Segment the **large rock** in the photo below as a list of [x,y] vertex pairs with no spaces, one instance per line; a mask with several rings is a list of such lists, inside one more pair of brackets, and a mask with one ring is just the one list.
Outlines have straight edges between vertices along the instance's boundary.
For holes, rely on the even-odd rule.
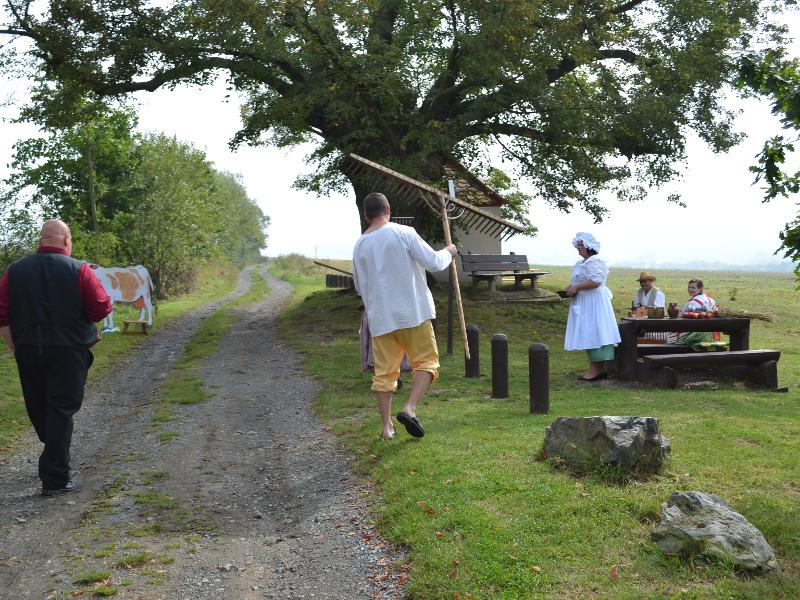
[[650,417],[612,416],[595,416],[593,417],[560,417],[547,428],[544,443],[544,449],[547,455],[560,457],[572,466],[578,467],[594,464],[607,464],[624,468],[625,470],[647,473],[654,473],[659,471],[666,456],[670,451],[669,440],[660,434],[658,419]]
[[773,551],[759,530],[740,514],[733,510],[720,498],[712,494],[697,491],[672,493],[667,503],[662,504],[661,522],[652,532],[651,538],[667,555],[709,554],[719,556],[741,569],[754,572],[777,571],[778,565]]

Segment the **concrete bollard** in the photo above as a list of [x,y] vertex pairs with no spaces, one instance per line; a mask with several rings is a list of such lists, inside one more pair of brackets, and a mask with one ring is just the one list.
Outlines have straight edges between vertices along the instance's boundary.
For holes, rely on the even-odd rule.
[[470,357],[468,360],[465,354],[465,378],[476,378],[480,377],[479,342],[479,330],[477,326],[472,324],[466,325],[467,337],[469,347]]
[[508,339],[506,335],[499,333],[493,335],[491,339],[492,388],[492,398],[509,398]]
[[545,414],[549,412],[549,348],[544,344],[538,343],[534,343],[529,345],[529,380],[530,402],[530,414],[536,413]]

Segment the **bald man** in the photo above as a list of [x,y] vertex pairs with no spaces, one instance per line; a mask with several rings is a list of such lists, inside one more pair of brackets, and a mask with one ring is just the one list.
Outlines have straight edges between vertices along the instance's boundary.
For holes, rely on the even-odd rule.
[[42,228],[37,252],[12,264],[0,279],[0,333],[16,360],[28,415],[44,448],[40,456],[38,470],[44,496],[57,496],[74,491],[77,487],[70,475],[70,451],[74,415],[82,405],[87,374],[93,360],[90,349],[99,339],[96,323],[109,314],[112,308],[111,300],[87,263],[71,258],[72,242],[69,226],[57,219],[45,221]]

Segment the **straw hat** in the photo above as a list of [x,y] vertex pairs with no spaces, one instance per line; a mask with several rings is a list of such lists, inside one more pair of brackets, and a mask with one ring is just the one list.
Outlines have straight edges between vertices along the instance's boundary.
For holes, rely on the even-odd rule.
[[644,280],[656,281],[656,277],[644,271],[642,273],[641,271],[639,278],[636,280],[640,282]]

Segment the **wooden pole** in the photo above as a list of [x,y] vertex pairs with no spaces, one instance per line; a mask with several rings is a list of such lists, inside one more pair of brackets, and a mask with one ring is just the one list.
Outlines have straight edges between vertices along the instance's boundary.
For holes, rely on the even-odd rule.
[[[465,358],[470,359],[470,352],[460,290],[457,267],[455,257],[453,257],[450,267],[452,275],[453,284],[463,340],[464,344]],[[446,206],[446,200],[441,196],[441,205],[443,225],[446,244],[448,245],[452,244],[452,240]]]
[[352,273],[347,271],[318,261],[314,259],[313,263],[319,265],[323,267],[337,271],[347,275],[351,276],[354,274]]

